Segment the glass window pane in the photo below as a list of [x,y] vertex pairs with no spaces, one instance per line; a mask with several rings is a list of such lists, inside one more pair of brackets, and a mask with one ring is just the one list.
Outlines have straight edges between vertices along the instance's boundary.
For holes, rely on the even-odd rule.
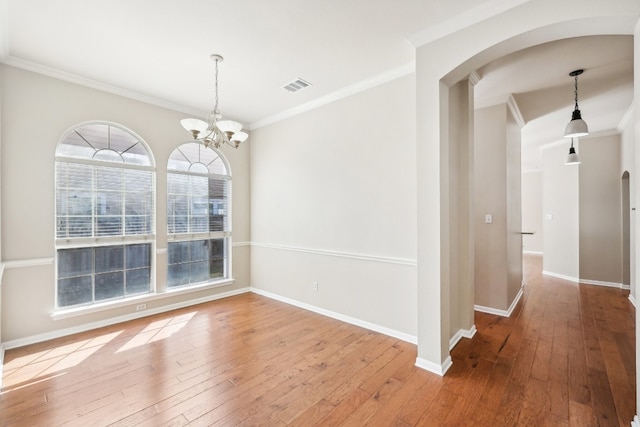
[[123,271],[116,271],[118,272],[104,273],[95,275],[95,300],[97,301],[115,298],[124,296],[124,275]]
[[170,233],[186,233],[188,230],[188,216],[173,216],[168,218],[168,228]]
[[105,161],[113,161],[120,163],[124,160],[127,164],[148,165],[152,164],[149,154],[143,144],[131,133],[125,129],[109,124],[96,123],[79,127],[67,135],[56,149],[56,156],[91,159],[98,150],[108,150],[115,155],[104,155],[105,151],[95,157]]
[[174,287],[189,284],[189,264],[172,264],[174,265],[169,265],[168,269],[167,286],[170,287]]
[[209,280],[209,262],[205,260],[206,261],[194,262],[190,264],[190,283],[196,283],[203,282]]
[[150,260],[151,244],[136,244],[126,246],[126,268],[128,269],[144,267],[150,267]]
[[189,242],[174,242],[168,244],[168,263],[173,264],[184,263],[190,261],[189,248]]
[[194,241],[190,242],[190,249],[191,261],[200,261],[209,259],[209,246],[208,241],[204,240],[200,240],[198,241]]
[[143,269],[127,270],[126,275],[126,294],[129,295],[135,294],[146,293],[150,292],[150,268],[141,268]]
[[193,232],[205,232],[209,230],[209,220],[208,216],[192,216],[191,219],[191,224],[190,231]]
[[136,137],[130,133],[122,129],[112,126],[108,129],[110,130],[110,134],[109,147],[115,151],[122,153],[130,150],[139,143]]
[[98,273],[113,271],[118,270],[123,270],[124,264],[124,246],[111,246],[109,247],[99,247],[95,249],[95,272]]
[[211,240],[210,241],[211,248],[210,250],[211,254],[211,258],[223,258],[225,255],[225,239],[213,239]]
[[93,302],[92,301],[92,276],[83,276],[64,279],[58,279],[58,305],[61,307],[65,307]]
[[168,192],[172,194],[189,194],[189,176],[181,174],[175,174],[169,173],[167,182],[168,186]]
[[123,158],[118,152],[108,149],[104,149],[95,152],[92,159],[106,162],[110,162],[119,163],[124,162]]
[[139,143],[121,155],[122,157],[127,164],[132,164],[150,166],[151,164],[151,160],[146,149]]
[[127,235],[151,234],[151,220],[150,216],[126,216],[125,221],[126,228],[125,233]]
[[79,237],[92,236],[92,216],[77,216],[75,217],[67,217],[67,235],[62,237]]
[[109,138],[109,124],[93,124],[85,125],[76,129],[76,133],[81,136],[83,140],[87,142],[90,146],[96,149],[101,149],[108,148]]
[[178,195],[171,197],[169,206],[169,210],[171,214],[176,215],[189,215],[189,198],[186,196],[182,196]]
[[121,235],[122,225],[122,217],[114,217],[102,216],[96,218],[96,235],[100,236],[117,235]]
[[125,211],[126,215],[143,215],[152,212],[152,201],[150,195],[138,193],[126,193],[125,196]]
[[152,174],[150,171],[146,171],[129,169],[124,169],[125,181],[125,188],[127,192],[136,192],[140,193],[149,192],[152,186]]
[[93,251],[90,247],[89,249],[74,249],[60,250],[58,253],[58,277],[63,278],[91,274],[93,270]]
[[217,279],[225,277],[225,268],[224,270],[225,263],[224,259],[214,259],[210,260],[210,278],[213,279]]
[[121,190],[123,186],[123,180],[124,176],[122,168],[104,167],[96,167],[96,185],[98,189],[105,190]]
[[225,231],[226,217],[221,215],[211,215],[209,218],[209,231],[215,232],[218,231]]
[[122,215],[122,194],[119,192],[97,192],[96,197],[96,215]]

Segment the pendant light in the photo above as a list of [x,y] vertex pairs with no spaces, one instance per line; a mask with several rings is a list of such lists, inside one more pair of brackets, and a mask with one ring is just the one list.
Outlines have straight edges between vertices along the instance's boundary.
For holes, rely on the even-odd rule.
[[571,145],[569,151],[569,153],[566,160],[565,165],[578,164],[580,164],[580,161],[578,155],[575,150],[573,143],[574,143],[574,139],[572,137],[571,141]]
[[578,76],[582,74],[585,70],[579,69],[569,73],[569,76],[574,77],[575,81],[574,85],[575,91],[575,108],[572,114],[571,121],[567,125],[565,130],[564,137],[569,138],[579,137],[588,135],[589,133],[587,124],[582,120],[581,113],[578,106]]

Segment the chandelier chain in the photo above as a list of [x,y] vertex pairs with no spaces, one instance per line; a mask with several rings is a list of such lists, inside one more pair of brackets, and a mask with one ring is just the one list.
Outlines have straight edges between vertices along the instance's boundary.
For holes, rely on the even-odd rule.
[[[215,115],[219,114],[218,107],[219,100],[218,89],[218,67],[219,61],[217,58],[215,61],[215,102],[214,113]],[[577,85],[577,80],[576,83]]]

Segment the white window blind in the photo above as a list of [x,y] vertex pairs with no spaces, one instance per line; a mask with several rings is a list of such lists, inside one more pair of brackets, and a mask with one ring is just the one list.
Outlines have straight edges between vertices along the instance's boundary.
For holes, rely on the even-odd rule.
[[56,238],[64,238],[139,235],[152,234],[154,213],[153,190],[153,171],[130,169],[58,161],[56,165]]

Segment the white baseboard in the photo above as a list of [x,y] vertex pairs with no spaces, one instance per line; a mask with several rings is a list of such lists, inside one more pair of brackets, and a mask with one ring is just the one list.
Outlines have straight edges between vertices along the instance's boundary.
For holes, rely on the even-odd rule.
[[640,427],[640,419],[637,414],[636,416],[635,414],[633,421],[631,422],[631,426],[634,427]]
[[634,307],[634,308],[638,307],[636,305],[636,299],[631,293],[628,298]]
[[512,302],[507,311],[479,305],[474,305],[474,310],[477,311],[490,314],[497,315],[504,317],[510,317],[515,308],[515,307],[521,298],[523,294],[523,290],[521,287],[518,293]]
[[444,375],[452,365],[452,360],[449,355],[441,365],[440,365],[418,357],[416,360],[415,365],[417,367],[431,372],[440,376],[444,376]]
[[611,282],[599,281],[583,279],[580,279],[580,283],[582,284],[599,286],[610,287],[626,290],[630,290],[630,286],[620,283]]
[[412,344],[417,344],[417,337],[379,325],[375,324],[328,310],[305,303],[278,295],[273,293],[252,287],[250,288],[251,292],[291,305],[310,311],[351,324],[376,332],[393,337]]
[[611,287],[620,289],[629,290],[631,286],[620,283],[601,281],[592,280],[586,279],[582,279],[570,276],[568,276],[548,271],[543,271],[542,274],[548,276],[558,278],[576,283],[599,286]]
[[99,321],[84,324],[74,327],[48,332],[14,340],[7,341],[1,344],[6,350],[20,347],[57,338],[91,330],[144,317],[211,301],[250,292],[250,288],[243,288],[237,290],[211,295],[204,297],[181,302],[152,309],[132,313]]
[[548,271],[542,271],[542,274],[548,276],[557,278],[569,281],[576,283],[579,283],[579,279],[575,277],[569,276],[564,275]]
[[451,351],[457,344],[462,338],[466,338],[471,339],[476,334],[477,330],[475,326],[473,324],[471,328],[467,330],[463,329],[458,330],[450,340],[449,343],[449,350]]
[[523,254],[529,255],[542,256],[543,256],[543,252],[541,251],[533,251],[523,250]]

